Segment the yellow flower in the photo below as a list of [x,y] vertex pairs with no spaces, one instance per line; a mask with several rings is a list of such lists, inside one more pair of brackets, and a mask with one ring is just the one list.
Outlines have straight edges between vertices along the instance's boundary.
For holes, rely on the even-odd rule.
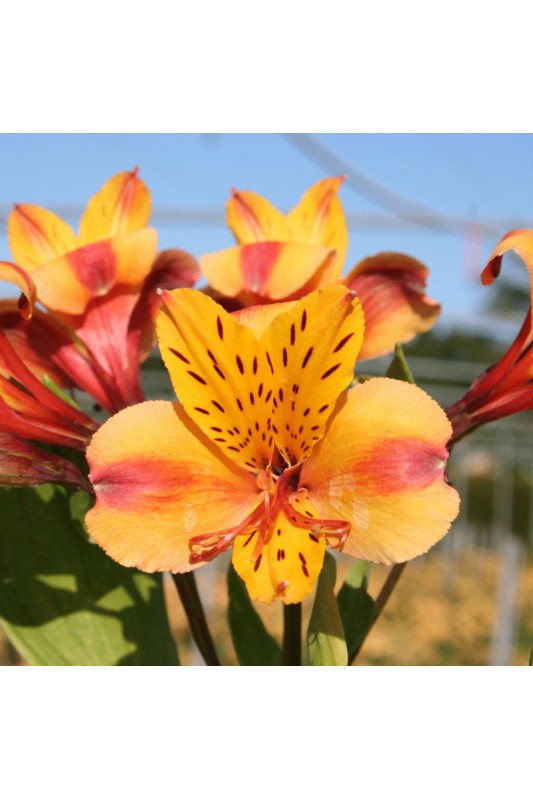
[[[184,251],[166,251],[157,256],[157,233],[148,224],[151,208],[149,191],[136,170],[116,174],[90,199],[82,216],[78,235],[55,213],[36,205],[16,204],[8,219],[8,239],[16,265],[0,262],[0,278],[13,282],[27,295],[21,310],[27,322],[14,327],[10,320],[14,303],[0,304],[0,325],[24,352],[24,358],[40,372],[43,355],[65,374],[62,385],[76,385],[88,392],[110,413],[144,398],[140,381],[139,364],[150,353],[155,337],[155,318],[159,305],[156,286],[171,288],[193,285],[199,273],[196,261]],[[32,303],[37,299],[47,309],[47,315],[37,312],[32,321]]]
[[157,322],[160,349],[180,402],[147,402],[121,411],[105,423],[92,439],[87,454],[97,500],[86,519],[91,535],[116,561],[148,571],[186,572],[233,546],[233,562],[253,598],[268,603],[278,596],[286,603],[300,602],[310,591],[322,565],[327,544],[355,557],[386,563],[408,560],[425,551],[445,534],[458,511],[458,495],[446,482],[444,472],[451,427],[442,409],[419,388],[389,379],[375,379],[344,392],[352,380],[354,364],[363,339],[364,325],[362,307],[352,292],[341,286],[328,286],[294,302],[246,309],[233,317],[201,292],[185,289],[163,293],[163,306]]
[[15,263],[30,275],[36,287],[39,300],[49,309],[71,315],[82,315],[93,298],[107,295],[117,285],[126,285],[133,291],[140,287],[150,271],[157,253],[157,235],[154,229],[146,227],[150,214],[150,194],[135,171],[118,173],[90,200],[82,217],[78,237],[67,223],[54,213],[39,206],[28,204],[16,204],[8,219],[8,239]]
[[342,205],[337,195],[344,178],[324,178],[309,189],[295,208],[285,216],[265,199],[254,192],[234,192],[227,205],[227,222],[239,246],[200,257],[200,267],[211,288],[212,296],[229,309],[300,298],[315,289],[338,282],[357,292],[365,314],[366,332],[360,355],[361,359],[374,358],[392,352],[397,342],[406,343],[435,324],[440,312],[440,305],[425,294],[425,286],[429,271],[422,263],[407,255],[391,252],[383,252],[358,262],[345,278],[341,279],[348,246],[348,231]]

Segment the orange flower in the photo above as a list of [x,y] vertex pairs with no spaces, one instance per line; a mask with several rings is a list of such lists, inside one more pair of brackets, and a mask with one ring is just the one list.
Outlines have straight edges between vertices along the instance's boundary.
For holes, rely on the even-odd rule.
[[54,454],[48,453],[21,437],[0,431],[0,487],[22,487],[54,482],[78,487],[87,492],[92,492],[92,488],[73,463]]
[[81,220],[79,236],[55,213],[34,205],[16,205],[8,220],[8,238],[16,265],[4,264],[4,273],[10,270],[12,280],[29,297],[24,308],[27,313],[35,296],[49,312],[38,316],[39,335],[34,320],[15,326],[11,318],[8,335],[18,338],[31,362],[37,362],[43,356],[65,373],[63,385],[76,385],[87,391],[110,412],[143,399],[138,366],[150,351],[155,337],[154,323],[159,302],[155,287],[191,286],[198,276],[198,269],[193,257],[181,251],[168,251],[157,258],[157,236],[155,230],[146,226],[150,215],[150,195],[135,171],[118,173],[90,200]]
[[[453,439],[458,439],[481,425],[533,407],[533,352],[532,305],[514,342],[500,361],[479,375],[462,398],[446,409],[453,426]],[[530,292],[533,298],[533,229],[517,229],[504,236],[492,253],[481,275],[482,285],[490,285],[499,275],[503,255],[510,250],[514,251],[524,262],[529,272],[531,285]]]
[[90,534],[117,562],[149,571],[187,572],[233,546],[233,562],[253,598],[268,603],[278,596],[286,603],[299,602],[309,593],[321,569],[327,544],[353,556],[388,564],[413,558],[429,548],[446,533],[458,510],[458,494],[445,482],[446,444],[452,431],[443,410],[419,388],[389,379],[374,379],[344,392],[352,379],[354,364],[363,340],[364,318],[358,298],[343,286],[328,286],[294,302],[248,308],[233,317],[203,293],[185,289],[163,293],[163,306],[157,321],[159,345],[180,402],[148,402],[123,410],[108,420],[94,436],[87,451],[97,502],[86,518]]
[[19,356],[2,329],[0,329],[0,486],[33,485],[51,481],[76,485],[89,492],[92,488],[72,463],[58,456],[35,447],[29,440],[84,450],[97,427],[98,423],[48,388],[38,379]]
[[307,191],[295,209],[285,216],[266,200],[253,192],[234,192],[227,205],[227,221],[239,245],[227,250],[202,256],[199,264],[210,285],[212,295],[229,310],[259,304],[297,299],[318,288],[338,281],[357,292],[365,312],[366,334],[360,355],[361,359],[373,358],[391,352],[397,342],[406,343],[435,324],[440,312],[440,305],[425,295],[425,287],[428,271],[419,261],[399,253],[382,253],[359,262],[344,280],[340,280],[348,245],[348,231],[342,206],[337,196],[343,177],[322,179]]

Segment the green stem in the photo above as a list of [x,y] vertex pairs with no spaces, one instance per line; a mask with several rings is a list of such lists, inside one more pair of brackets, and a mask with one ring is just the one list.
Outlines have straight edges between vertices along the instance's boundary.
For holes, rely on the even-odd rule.
[[285,666],[301,666],[301,630],[302,612],[301,603],[295,604],[287,604],[283,606],[284,612],[284,628],[283,643],[282,664]]
[[365,636],[358,646],[350,655],[348,662],[350,666],[354,661],[359,653],[367,637],[381,614],[406,566],[407,562],[393,566],[388,575],[375,602],[375,615],[372,625],[367,632]]
[[192,636],[203,658],[208,666],[220,666],[220,662],[209,630],[193,572],[188,572],[181,574],[172,574],[173,579],[188,620]]

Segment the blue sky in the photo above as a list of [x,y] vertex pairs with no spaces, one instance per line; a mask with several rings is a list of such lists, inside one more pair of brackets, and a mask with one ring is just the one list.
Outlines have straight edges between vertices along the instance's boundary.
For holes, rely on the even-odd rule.
[[[348,174],[340,195],[347,213],[353,216],[346,272],[360,258],[385,250],[398,250],[414,256],[431,267],[429,293],[443,304],[443,324],[460,320],[467,326],[479,319],[482,299],[490,289],[480,287],[478,276],[492,247],[507,230],[522,225],[533,226],[533,135],[525,134],[317,134],[298,137],[268,134],[0,134],[0,259],[10,259],[4,220],[13,202],[38,203],[62,214],[75,228],[86,201],[113,173],[138,165],[152,195],[154,226],[158,229],[160,246],[185,248],[197,256],[232,245],[233,239],[224,225],[224,206],[232,187],[257,191],[284,211],[291,209],[310,185],[326,175]],[[401,214],[412,209],[437,215],[439,230],[423,225],[404,224]],[[480,235],[465,220],[489,222],[489,227]]]

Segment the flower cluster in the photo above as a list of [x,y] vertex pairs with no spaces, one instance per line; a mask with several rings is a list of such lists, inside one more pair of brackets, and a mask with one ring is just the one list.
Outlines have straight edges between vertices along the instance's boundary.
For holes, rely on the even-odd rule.
[[153,347],[155,317],[159,307],[158,286],[192,286],[199,275],[196,259],[182,251],[166,251],[158,256],[156,230],[146,227],[150,214],[150,195],[137,170],[117,174],[90,200],[80,222],[79,236],[55,213],[35,205],[16,205],[8,220],[8,238],[15,263],[0,262],[0,278],[14,284],[22,293],[21,299],[0,300],[0,430],[10,438],[3,443],[0,464],[0,485],[29,485],[51,479],[87,487],[87,481],[61,457],[36,448],[28,440],[57,445],[85,449],[99,423],[78,409],[66,392],[76,388],[88,393],[98,406],[111,413],[144,399],[138,367]]
[[344,391],[352,380],[354,363],[364,337],[362,304],[346,286],[332,286],[314,291],[297,302],[252,307],[235,318],[202,293],[184,289],[164,293],[158,324],[159,346],[181,403],[151,401],[128,408],[111,418],[93,438],[87,454],[97,501],[86,520],[93,536],[116,561],[146,570],[188,571],[233,545],[233,562],[253,598],[269,603],[277,596],[287,603],[300,602],[310,591],[321,568],[327,544],[358,558],[388,563],[404,561],[422,553],[445,534],[458,509],[458,494],[447,483],[444,472],[451,427],[443,411],[419,388],[383,377]]
[[[190,572],[231,548],[233,564],[254,600],[298,604],[312,591],[328,547],[357,558],[385,564],[400,564],[423,553],[445,535],[458,512],[459,498],[444,472],[451,444],[479,425],[532,406],[532,323],[531,308],[515,342],[500,362],[477,378],[465,395],[445,411],[417,386],[387,377],[353,381],[357,362],[386,354],[433,326],[441,307],[425,293],[428,268],[407,254],[387,252],[364,258],[344,276],[349,232],[338,194],[343,178],[327,178],[312,186],[287,216],[254,192],[234,190],[227,206],[227,222],[237,246],[195,258],[181,249],[158,252],[156,231],[149,227],[150,196],[136,169],[113,176],[88,203],[77,234],[52,212],[33,205],[16,205],[7,223],[13,262],[0,262],[0,277],[21,291],[21,298],[0,301],[0,486],[19,486],[52,481],[78,486],[96,497],[86,519],[90,535],[115,561],[147,571]],[[156,338],[178,401],[144,400],[139,367],[153,348]],[[514,249],[533,275],[533,231],[513,231],[498,244],[481,276],[488,285],[498,276],[503,254]],[[73,390],[82,390],[109,415],[103,425],[75,404]],[[86,453],[87,470],[79,469],[67,455],[71,447]],[[207,287],[193,288],[202,275]]]

